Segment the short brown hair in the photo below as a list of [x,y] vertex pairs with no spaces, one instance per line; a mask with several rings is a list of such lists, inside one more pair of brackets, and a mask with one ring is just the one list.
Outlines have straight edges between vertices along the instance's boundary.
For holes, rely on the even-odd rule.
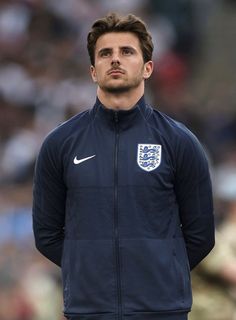
[[128,14],[127,16],[122,17],[115,13],[111,13],[103,18],[96,20],[92,26],[92,28],[87,37],[87,47],[90,59],[91,64],[94,65],[95,61],[95,48],[98,38],[104,34],[112,32],[132,32],[138,37],[143,56],[144,62],[148,62],[148,61],[152,60],[153,44],[151,35],[148,31],[145,23],[139,18],[132,14]]

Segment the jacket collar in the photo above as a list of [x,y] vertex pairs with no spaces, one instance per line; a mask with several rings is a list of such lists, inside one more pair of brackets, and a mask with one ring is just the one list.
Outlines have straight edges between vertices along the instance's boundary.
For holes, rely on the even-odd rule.
[[99,120],[110,126],[114,127],[117,123],[120,129],[126,129],[142,119],[144,119],[143,120],[148,118],[152,112],[152,108],[145,103],[145,99],[143,95],[138,102],[134,105],[134,107],[128,110],[114,110],[106,108],[100,101],[97,97],[95,104],[91,110],[91,114],[94,120]]

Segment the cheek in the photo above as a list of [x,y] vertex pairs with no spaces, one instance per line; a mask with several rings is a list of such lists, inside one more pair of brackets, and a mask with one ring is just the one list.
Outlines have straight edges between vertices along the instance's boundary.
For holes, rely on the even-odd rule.
[[95,68],[96,77],[99,78],[103,77],[106,71],[106,66],[105,68],[104,64],[97,63],[96,66],[96,70]]
[[138,75],[143,74],[144,70],[144,68],[143,64],[139,62],[134,62],[136,63],[133,63],[129,65],[128,64],[128,68],[132,74]]

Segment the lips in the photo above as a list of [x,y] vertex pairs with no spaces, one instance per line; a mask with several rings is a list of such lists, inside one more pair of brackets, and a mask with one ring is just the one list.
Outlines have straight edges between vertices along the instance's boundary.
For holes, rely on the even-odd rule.
[[108,70],[108,75],[113,75],[124,74],[124,71],[119,69],[113,69],[109,71]]

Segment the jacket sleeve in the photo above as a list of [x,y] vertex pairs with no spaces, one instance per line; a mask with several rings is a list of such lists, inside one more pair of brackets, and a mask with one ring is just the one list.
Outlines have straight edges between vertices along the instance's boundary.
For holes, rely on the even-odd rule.
[[204,151],[201,145],[195,136],[190,133],[186,133],[177,150],[177,159],[176,178],[175,189],[178,203],[183,234],[185,239],[188,257],[191,270],[209,253],[214,246],[215,241],[214,232],[214,226],[213,203],[211,181],[207,159]]
[[61,260],[63,247],[64,235],[65,206],[66,196],[66,188],[63,179],[63,172],[58,151],[54,142],[50,139],[46,139],[42,146],[36,162],[34,177],[33,194],[33,228],[36,248],[47,258],[59,266],[61,265]]

